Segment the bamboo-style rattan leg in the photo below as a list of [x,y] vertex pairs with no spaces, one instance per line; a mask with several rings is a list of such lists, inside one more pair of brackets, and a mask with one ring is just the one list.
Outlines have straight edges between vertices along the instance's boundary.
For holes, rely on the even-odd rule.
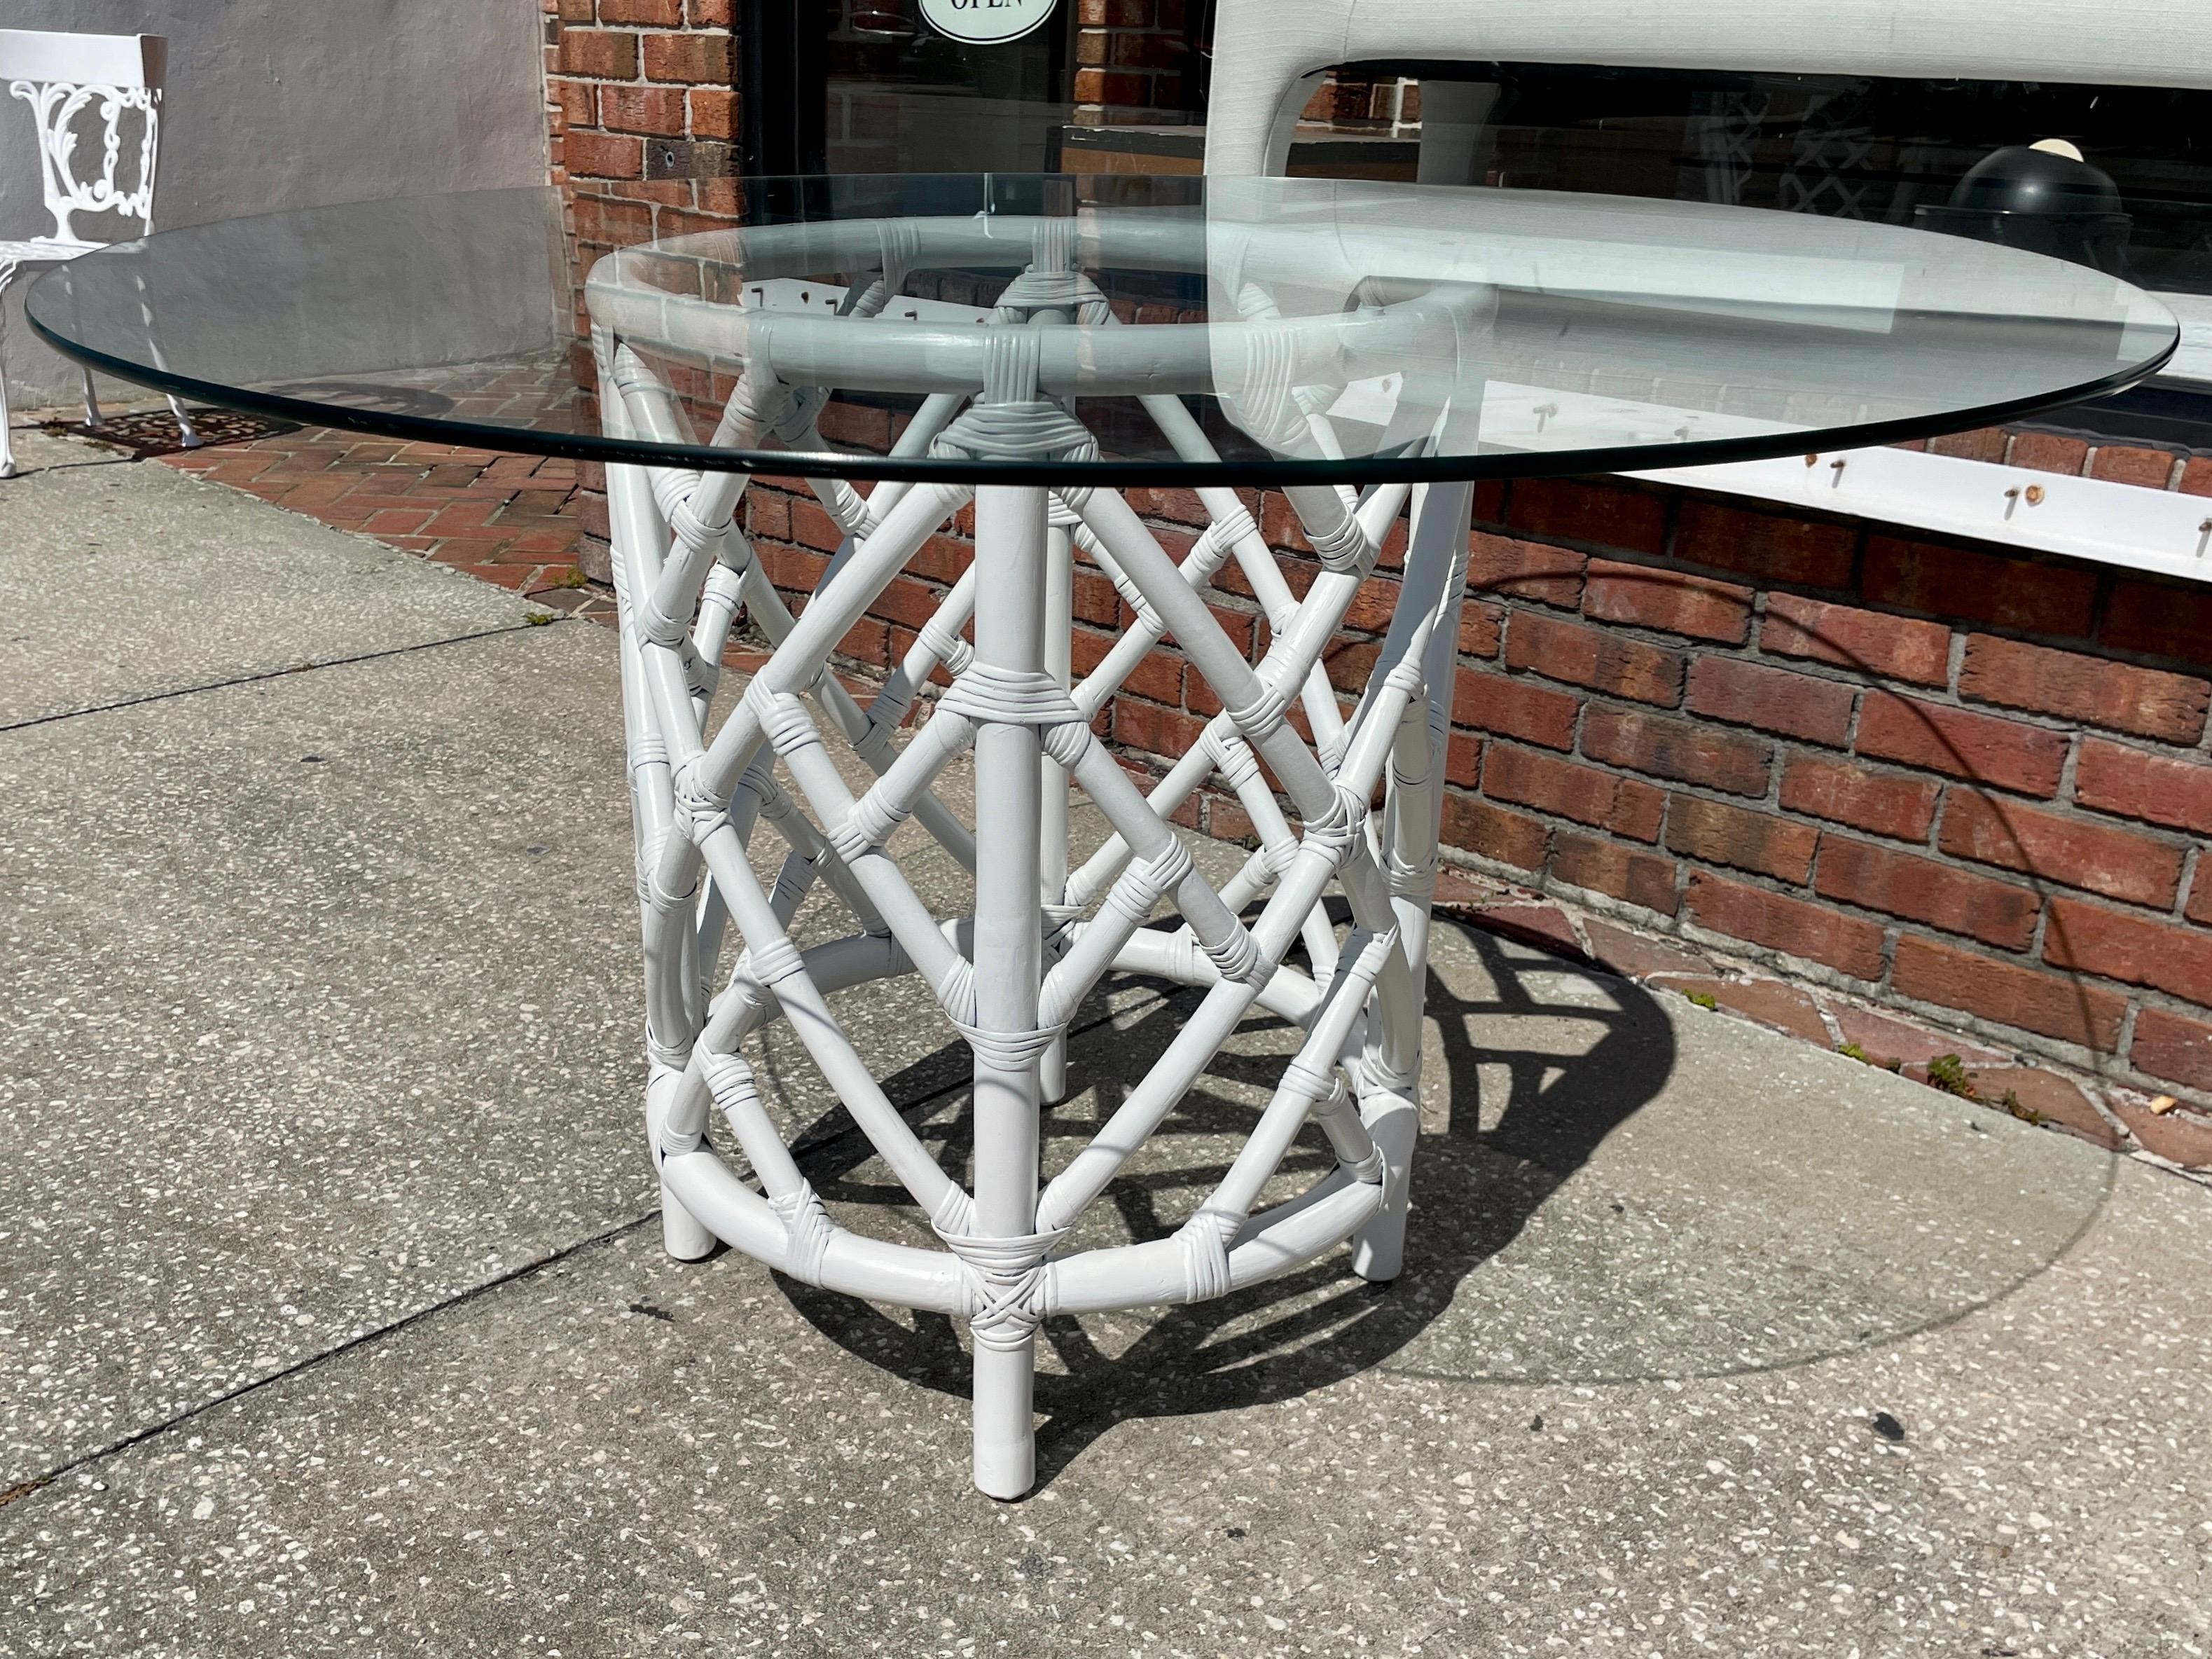
[[[1040,863],[1042,748],[1036,726],[986,720],[975,734],[978,871],[974,951],[977,1040],[974,1069],[975,1225],[980,1240],[1027,1240],[1035,1230],[1039,1158],[1040,1056],[1020,1040],[1036,1030],[1042,953]],[[1047,496],[1043,489],[988,485],[976,497],[976,663],[980,670],[1032,678],[1046,670]],[[988,1307],[974,1321],[974,1477],[980,1491],[1008,1500],[1025,1494],[1034,1479],[1033,1389],[1034,1319],[1026,1311],[995,1319]]]
[[[1415,494],[1412,537],[1426,550],[1440,538],[1449,543],[1451,573],[1443,590],[1445,611],[1431,632],[1422,660],[1424,697],[1408,704],[1392,752],[1385,819],[1386,864],[1395,914],[1417,993],[1425,1000],[1426,955],[1434,895],[1456,629],[1452,624],[1463,586],[1472,505],[1472,485],[1451,483],[1425,487]],[[1388,1167],[1385,1201],[1374,1217],[1352,1235],[1352,1270],[1370,1282],[1388,1283],[1402,1269],[1409,1209],[1410,1164],[1419,1132],[1419,1049],[1410,1056],[1410,1079],[1405,1098],[1372,1115],[1369,1127]]]
[[[1420,1006],[1456,604],[1464,579],[1468,491],[1424,491],[1392,617],[1357,710],[1346,716],[1321,666],[1412,487],[1286,489],[1322,568],[1295,598],[1246,507],[1227,489],[1200,492],[1212,524],[1178,560],[1120,496],[1079,483],[1097,442],[1060,398],[1041,395],[1048,313],[1109,313],[1072,276],[1066,222],[1038,228],[1034,267],[1008,289],[973,383],[931,399],[899,441],[901,453],[1068,466],[1067,488],[993,483],[976,496],[975,556],[865,708],[829,670],[838,643],[971,492],[944,484],[817,490],[846,542],[803,610],[793,615],[735,520],[744,475],[609,467],[646,960],[648,1123],[671,1252],[690,1257],[720,1238],[799,1282],[965,1320],[973,1340],[973,1480],[993,1498],[1020,1498],[1034,1483],[1034,1337],[1045,1317],[1211,1300],[1352,1243],[1356,1269],[1376,1280],[1398,1272],[1417,1108]],[[1059,1255],[1061,1241],[1255,1012],[1300,1029],[1301,1042],[1229,1167],[1172,1235]],[[784,1021],[945,1246],[930,1250],[847,1229],[831,1218],[768,1113],[745,1045],[771,1021]],[[917,975],[973,1049],[973,1182],[959,1183],[888,1097],[828,999],[873,980]],[[1060,1049],[1084,1000],[1114,971],[1151,974],[1203,993],[1167,1050],[1049,1183],[1040,1179],[1040,1112],[1063,1085]],[[1188,751],[1148,791],[1130,778],[1091,728],[1144,655],[1170,635],[1221,707]],[[756,314],[750,364],[723,409],[714,441],[745,448],[766,433],[812,454],[816,392],[782,382]],[[681,442],[694,434],[673,388],[646,359],[601,331],[602,407],[616,434]],[[1201,875],[1172,819],[1216,774],[1249,816],[1262,845],[1222,887]],[[890,843],[909,819],[976,876],[971,915],[938,915],[902,872]],[[1116,589],[1132,620],[1072,685],[1069,616],[1075,550]],[[728,628],[742,603],[777,648],[718,720],[713,714]],[[1222,627],[1206,591],[1231,558],[1267,616],[1261,661]],[[1334,1165],[1295,1199],[1262,1204],[1292,1145],[1316,1131]],[[1112,832],[1072,873],[1065,859],[1071,781]],[[810,891],[848,911],[854,932],[799,947],[791,925]],[[976,813],[973,833],[931,793],[946,767],[973,749]],[[1145,403],[1186,459],[1207,461],[1212,447],[1179,400]],[[746,857],[756,827],[787,844],[772,883]],[[759,1183],[741,1180],[706,1137],[715,1111]],[[903,739],[920,690],[941,667],[951,683]],[[1268,428],[1311,424],[1279,384]],[[875,775],[857,793],[832,746],[850,751]],[[1333,884],[1352,912],[1342,937],[1323,903]],[[1385,822],[1370,810],[1388,775]]]
[[203,447],[204,441],[198,432],[186,408],[179,398],[171,396],[166,400],[179,428],[180,447],[187,450]]
[[[661,1192],[661,1215],[664,1247],[673,1259],[688,1261],[702,1260],[715,1251],[718,1238],[664,1186]],[[657,1143],[660,1127],[665,1120],[667,1107],[681,1081],[682,1070],[656,1061],[652,1063],[648,1079],[647,1117],[650,1133]]]
[[[1047,540],[1043,670],[1065,689],[1072,684],[1072,633],[1073,544],[1069,532],[1077,517],[1055,501]],[[1041,760],[1042,797],[1041,811],[1041,892],[1048,906],[1048,930],[1059,923],[1069,873],[1069,799],[1071,781],[1059,763],[1048,757]],[[1040,1085],[1043,1104],[1057,1104],[1067,1094],[1067,1043],[1064,1034],[1055,1038],[1040,1061]]]

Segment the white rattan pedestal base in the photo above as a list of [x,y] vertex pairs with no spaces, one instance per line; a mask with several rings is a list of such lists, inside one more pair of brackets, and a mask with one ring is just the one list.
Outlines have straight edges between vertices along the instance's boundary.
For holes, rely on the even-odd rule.
[[[1213,522],[1177,562],[1120,495],[1082,484],[1089,435],[1035,386],[1036,329],[1012,328],[971,396],[932,396],[900,441],[902,453],[972,453],[995,444],[1038,459],[1031,483],[816,487],[848,539],[794,619],[735,523],[745,477],[614,465],[608,470],[647,986],[647,1133],[663,1185],[666,1245],[679,1258],[704,1255],[717,1237],[807,1284],[964,1319],[973,1337],[975,1483],[994,1498],[1020,1497],[1034,1480],[1031,1394],[1034,1336],[1046,1316],[1204,1300],[1289,1270],[1350,1239],[1353,1272],[1382,1281],[1399,1272],[1417,1113],[1422,981],[1435,871],[1446,710],[1471,508],[1468,485],[1421,488],[1394,617],[1363,696],[1346,719],[1319,666],[1411,488],[1289,487],[1323,568],[1297,600],[1235,492],[1200,490]],[[1220,1182],[1170,1237],[1061,1255],[1060,1241],[1255,1010],[1302,1027],[1304,1037]],[[944,1244],[939,1251],[871,1237],[834,1223],[763,1109],[745,1048],[769,1021],[784,1019]],[[946,1173],[861,1060],[828,1001],[841,988],[918,973],[973,1054],[973,1191]],[[1089,988],[1115,969],[1167,978],[1205,994],[1163,1056],[1066,1166],[1041,1178],[1041,1103],[1060,1093],[1066,1025]],[[831,653],[885,586],[973,495],[975,559],[881,690],[864,708],[830,672]],[[1169,635],[1223,705],[1200,742],[1147,796],[1093,732],[1095,719],[1138,661]],[[1263,844],[1219,890],[1200,876],[1170,816],[1214,774],[1237,794]],[[681,442],[689,432],[676,394],[639,356],[601,337],[603,417],[616,432]],[[1079,683],[1068,675],[1071,563],[1079,554],[1110,577],[1138,621]],[[970,915],[931,915],[884,847],[911,817],[975,875]],[[806,391],[747,379],[729,402],[723,441],[777,429],[795,449],[819,449]],[[1228,637],[1206,600],[1210,580],[1233,557],[1267,617],[1268,647],[1256,665]],[[1310,1121],[1327,1137],[1336,1166],[1297,1199],[1258,1210],[1261,1190]],[[719,664],[740,606],[775,644],[771,658],[714,722]],[[819,882],[852,913],[849,935],[799,950],[787,931],[800,899]],[[1115,836],[1072,872],[1066,835],[1071,787],[1103,812]],[[949,761],[974,750],[974,831],[931,790]],[[722,1114],[758,1185],[742,1180],[703,1138],[710,1111]],[[757,874],[746,846],[763,820],[787,848],[772,880]],[[1165,397],[1146,405],[1179,446],[1205,445],[1181,403]],[[941,665],[952,683],[902,743],[919,690]],[[856,795],[829,750],[836,743],[860,756],[875,781]],[[719,946],[732,927],[743,950],[717,988]],[[1334,890],[1349,904],[1349,929],[1332,926],[1322,902]],[[1169,907],[1181,915],[1175,932],[1145,925]],[[1303,704],[1310,743],[1289,718]]]

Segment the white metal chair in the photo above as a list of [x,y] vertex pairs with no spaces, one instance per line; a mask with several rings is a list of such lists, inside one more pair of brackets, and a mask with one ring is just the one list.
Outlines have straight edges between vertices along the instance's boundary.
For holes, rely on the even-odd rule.
[[[0,301],[15,278],[33,268],[67,262],[106,245],[79,234],[77,216],[117,216],[150,231],[158,164],[165,43],[160,37],[0,30],[0,79],[12,97],[27,104],[33,121],[45,208],[52,216],[52,234],[0,243]],[[0,478],[15,476],[4,366],[0,366]],[[82,377],[88,424],[97,428],[101,421],[89,369]],[[181,404],[169,398],[186,447],[200,441]],[[134,112],[140,118],[135,158],[126,156],[126,125]],[[96,131],[100,140],[97,155],[85,154],[84,140]]]

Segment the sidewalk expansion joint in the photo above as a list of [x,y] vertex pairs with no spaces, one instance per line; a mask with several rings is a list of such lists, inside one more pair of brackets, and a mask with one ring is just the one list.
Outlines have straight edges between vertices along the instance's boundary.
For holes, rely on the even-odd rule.
[[[246,1381],[156,1423],[147,1425],[0,1492],[0,1509],[37,1492],[76,1473],[100,1464],[137,1445],[174,1431],[223,1407],[398,1334],[455,1308],[536,1277],[547,1269],[657,1224],[662,1212],[658,1206],[645,1212],[495,1276],[261,1376]],[[797,1138],[791,1148],[795,1156],[814,1153],[860,1133],[856,1125],[850,1124]],[[920,1112],[970,1085],[967,1079],[956,1079],[899,1105],[902,1115]],[[1109,1008],[1087,1023],[1070,1026],[1067,1036],[1072,1040],[1112,1024],[1116,1013]]]
[[531,1279],[550,1267],[656,1223],[660,1212],[657,1206],[647,1212],[547,1254],[420,1309],[258,1377],[250,1379],[159,1422],[147,1425],[0,1492],[0,1508],[41,1490],[71,1474],[106,1461],[135,1446],[178,1429],[218,1409],[404,1331],[419,1323],[494,1291]]
[[530,621],[441,639],[421,641],[360,654],[252,672],[76,709],[67,710],[0,725],[0,733],[24,731],[52,723],[147,705],[230,688],[505,636],[531,633],[555,623],[571,620],[557,613],[542,621]]

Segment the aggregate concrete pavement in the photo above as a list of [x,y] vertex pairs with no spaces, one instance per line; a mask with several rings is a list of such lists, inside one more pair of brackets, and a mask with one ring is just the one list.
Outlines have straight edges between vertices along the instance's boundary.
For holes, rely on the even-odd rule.
[[[791,1285],[734,1255],[684,1266],[662,1257],[636,1135],[638,990],[611,640],[581,623],[530,628],[516,599],[152,467],[88,465],[0,487],[0,550],[35,544],[46,607],[27,647],[0,660],[0,1654],[797,1652],[2014,1656],[2202,1654],[2212,1643],[2212,1194],[2180,1180],[1609,976],[1450,926],[1438,930],[1409,1271],[1376,1292],[1331,1261],[1204,1309],[1052,1322],[1040,1386],[1042,1488],[1006,1506],[967,1487],[963,1332]],[[1106,1243],[1174,1226],[1249,1120],[1286,1033],[1252,1025],[1074,1243]],[[964,1163],[961,1055],[908,987],[846,994],[847,1017],[928,1138]],[[1097,1000],[1072,1048],[1080,1091],[1048,1115],[1049,1156],[1066,1157],[1170,1036],[1188,997],[1128,980]],[[896,1235],[917,1226],[781,1032],[763,1051],[817,1185],[845,1219]],[[166,523],[198,552],[185,599],[88,539],[118,522]],[[126,615],[134,648],[76,664],[51,638]],[[332,584],[389,601],[377,647],[332,618]],[[918,884],[939,904],[959,887],[949,860],[920,858]]]
[[532,607],[512,594],[162,465],[137,464],[97,443],[31,430],[15,434],[22,475],[8,482],[0,505],[0,584],[9,597],[0,629],[0,728],[186,690],[523,626]]

